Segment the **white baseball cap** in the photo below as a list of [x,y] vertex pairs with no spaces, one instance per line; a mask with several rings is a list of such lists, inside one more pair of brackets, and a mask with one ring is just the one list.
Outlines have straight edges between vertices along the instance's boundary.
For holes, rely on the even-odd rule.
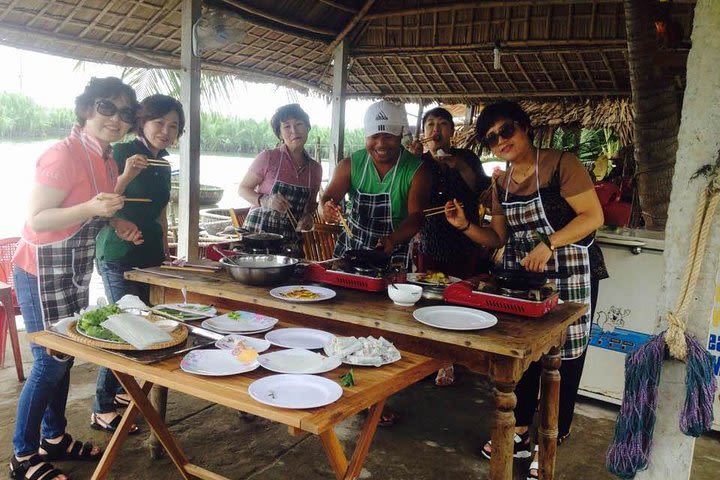
[[409,131],[407,124],[407,115],[404,106],[392,103],[384,99],[369,106],[365,114],[364,123],[365,136],[368,137],[380,133],[387,133],[393,135],[400,136]]

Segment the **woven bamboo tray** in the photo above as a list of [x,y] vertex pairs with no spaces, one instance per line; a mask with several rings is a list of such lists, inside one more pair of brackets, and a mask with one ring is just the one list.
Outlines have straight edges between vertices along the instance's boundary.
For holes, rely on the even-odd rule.
[[[111,342],[90,338],[78,332],[77,327],[77,321],[73,321],[67,328],[68,336],[75,341],[88,346],[113,350],[119,350],[137,351],[139,350],[129,343],[121,343]],[[170,333],[172,340],[153,344],[142,350],[158,350],[175,346],[185,341],[188,336],[188,328],[184,325],[180,324],[174,331]]]

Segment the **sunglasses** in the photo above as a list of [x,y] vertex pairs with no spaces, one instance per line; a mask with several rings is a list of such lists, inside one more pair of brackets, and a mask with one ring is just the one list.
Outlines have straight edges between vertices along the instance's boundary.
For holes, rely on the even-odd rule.
[[95,102],[97,113],[107,117],[111,117],[117,114],[121,121],[131,125],[135,123],[136,119],[136,113],[135,109],[128,107],[119,108],[111,101],[107,99],[100,99]]
[[487,146],[491,148],[497,145],[501,137],[507,140],[511,138],[515,134],[517,126],[517,122],[509,122],[504,124],[495,132],[489,134],[485,137],[483,141]]

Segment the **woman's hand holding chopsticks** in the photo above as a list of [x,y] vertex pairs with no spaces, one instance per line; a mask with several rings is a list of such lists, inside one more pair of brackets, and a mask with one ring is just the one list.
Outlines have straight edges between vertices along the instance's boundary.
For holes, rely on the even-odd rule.
[[469,220],[466,217],[461,203],[454,199],[445,203],[444,209],[445,217],[450,224],[462,231],[468,230],[470,224]]
[[[436,215],[443,214],[445,213],[446,206],[444,205],[442,206],[434,207],[425,209],[424,208],[423,213],[425,217]],[[458,203],[459,207],[464,207],[463,203]],[[455,208],[454,206],[451,208]],[[452,202],[447,202],[450,203]]]

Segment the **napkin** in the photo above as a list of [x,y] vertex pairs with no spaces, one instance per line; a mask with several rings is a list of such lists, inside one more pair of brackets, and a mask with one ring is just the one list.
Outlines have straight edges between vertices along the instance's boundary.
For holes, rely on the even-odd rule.
[[140,350],[145,349],[153,344],[172,340],[171,335],[155,325],[144,317],[138,315],[125,313],[111,315],[101,325],[135,347]]

